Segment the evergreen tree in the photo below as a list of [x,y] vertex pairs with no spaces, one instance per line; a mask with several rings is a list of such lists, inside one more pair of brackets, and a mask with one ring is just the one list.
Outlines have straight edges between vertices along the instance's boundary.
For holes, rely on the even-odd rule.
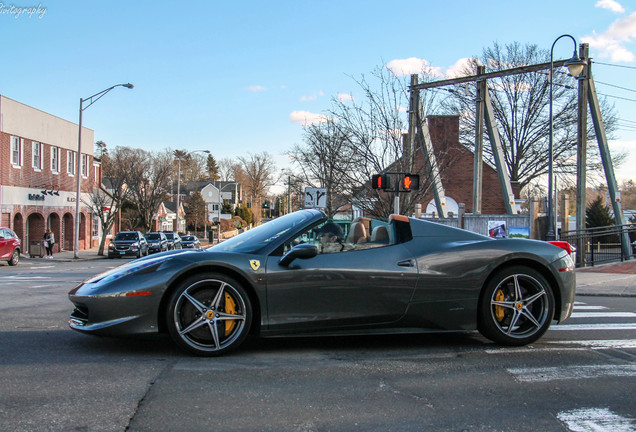
[[610,209],[603,202],[603,198],[599,196],[587,206],[586,211],[586,227],[589,228],[611,226],[615,225],[615,221],[610,212]]
[[209,179],[214,180],[219,180],[219,170],[215,159],[210,153],[207,158],[207,168]]

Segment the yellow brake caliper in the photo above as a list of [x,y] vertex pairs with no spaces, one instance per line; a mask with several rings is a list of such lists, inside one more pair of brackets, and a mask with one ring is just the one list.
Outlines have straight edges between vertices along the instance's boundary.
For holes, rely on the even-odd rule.
[[[232,314],[236,314],[236,303],[226,291],[225,296],[225,313]],[[227,337],[232,331],[236,325],[236,320],[226,320],[225,323],[225,336]]]
[[[496,305],[495,308],[495,314],[496,318],[500,323],[504,318],[504,307]],[[495,294],[495,300],[499,302],[504,301],[505,297],[503,292],[500,288]]]

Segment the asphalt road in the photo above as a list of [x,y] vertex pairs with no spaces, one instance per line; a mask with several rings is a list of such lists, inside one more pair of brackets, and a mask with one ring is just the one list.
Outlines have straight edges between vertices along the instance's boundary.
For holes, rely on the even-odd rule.
[[326,338],[253,339],[229,357],[199,359],[177,350],[165,336],[144,340],[89,337],[69,330],[66,323],[71,306],[65,294],[78,282],[119,262],[104,260],[64,263],[32,260],[15,267],[0,265],[0,431],[165,431],[188,430],[257,431],[413,431],[433,430],[466,431],[636,431],[636,297],[578,296],[574,316],[563,325],[553,327],[540,342],[524,348],[500,348],[475,333]]

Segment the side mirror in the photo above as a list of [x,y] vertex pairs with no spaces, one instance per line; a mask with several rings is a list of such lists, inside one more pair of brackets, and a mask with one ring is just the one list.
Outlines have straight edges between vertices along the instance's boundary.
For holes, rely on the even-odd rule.
[[310,244],[299,244],[287,252],[279,261],[279,265],[283,266],[287,266],[294,260],[298,258],[301,259],[308,259],[317,256],[318,252],[317,246]]

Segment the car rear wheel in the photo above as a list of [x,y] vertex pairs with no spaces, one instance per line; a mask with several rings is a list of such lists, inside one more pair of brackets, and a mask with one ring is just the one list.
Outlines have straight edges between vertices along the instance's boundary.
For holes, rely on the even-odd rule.
[[172,295],[167,312],[167,320],[169,333],[176,344],[186,350],[201,356],[215,356],[223,354],[236,348],[243,342],[247,335],[251,324],[252,314],[252,309],[249,297],[243,287],[236,280],[221,274],[211,273],[193,277],[185,281]]
[[10,266],[14,266],[18,264],[20,256],[19,255],[19,251],[18,249],[14,249],[14,250],[12,253],[11,257],[8,261],[8,263]]
[[553,318],[555,310],[555,303],[551,287],[543,276],[535,270],[524,266],[513,266],[498,272],[486,286],[480,301],[478,326],[481,333],[486,337],[497,343],[504,345],[517,346],[525,345],[533,342],[540,338],[547,330]]

